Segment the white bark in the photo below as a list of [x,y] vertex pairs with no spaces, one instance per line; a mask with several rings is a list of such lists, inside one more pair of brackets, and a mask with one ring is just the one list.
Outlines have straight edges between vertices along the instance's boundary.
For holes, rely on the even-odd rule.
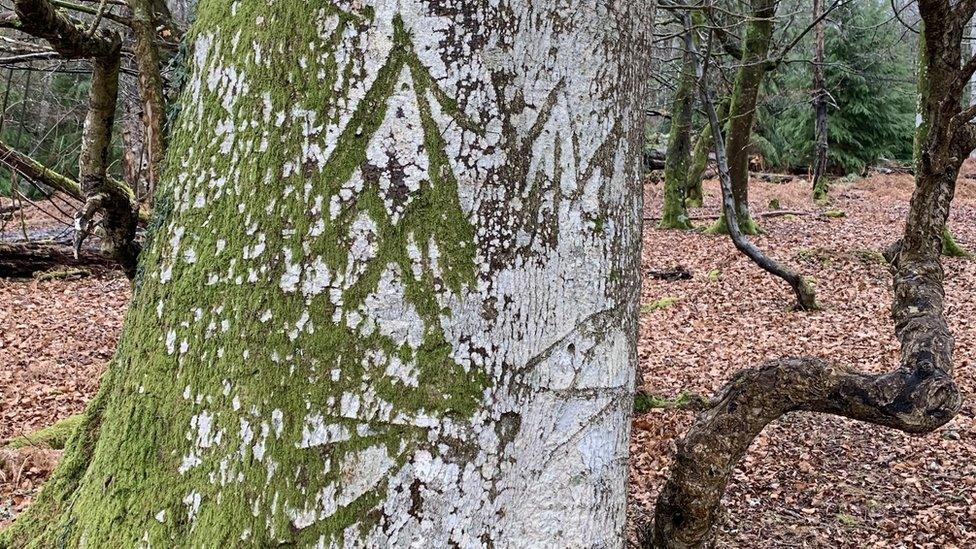
[[[484,391],[480,413],[465,419],[396,413],[397,403],[372,403],[369,393],[344,393],[342,416],[369,424],[379,419],[426,428],[430,445],[415,452],[401,468],[381,445],[347,457],[345,484],[310,488],[308,501],[288,510],[296,527],[303,527],[374,487],[383,476],[390,476],[381,524],[370,529],[365,537],[376,545],[473,546],[491,541],[500,546],[615,546],[621,543],[624,528],[629,417],[634,380],[638,242],[641,207],[638,177],[639,87],[640,44],[624,44],[625,39],[646,40],[636,29],[650,22],[649,14],[620,2],[571,3],[516,1],[503,6],[453,4],[437,15],[423,1],[368,1],[377,17],[364,32],[343,38],[340,53],[362,57],[365,77],[354,83],[344,109],[351,114],[393,52],[395,17],[401,16],[421,62],[447,97],[457,97],[464,116],[484,132],[466,129],[442,109],[432,93],[427,98],[444,139],[464,211],[476,229],[477,283],[457,292],[445,288],[437,293],[441,326],[427,326],[404,296],[403,273],[391,262],[365,306],[345,320],[352,326],[360,322],[416,349],[427,329],[442,329],[457,364],[488,373],[492,385]],[[403,66],[385,120],[367,148],[367,162],[381,167],[380,188],[387,191],[398,176],[408,192],[400,205],[388,193],[385,205],[393,223],[429,175],[415,82],[408,67]],[[197,44],[196,86],[224,86],[224,103],[232,106],[238,94],[249,93],[249,73],[222,63],[218,53],[228,48],[206,29]],[[287,264],[280,286],[285,293],[301,288],[308,294],[333,287],[333,303],[342,306],[328,271],[286,249],[266,252]],[[304,156],[285,163],[284,175],[310,160],[321,163],[335,151],[346,120],[317,127]],[[365,215],[351,234],[350,265],[376,260],[372,221]],[[323,421],[319,410],[306,415],[307,447],[342,426]],[[300,102],[294,105],[270,105],[271,121],[315,110]],[[359,170],[343,192],[328,198],[332,206],[352,199],[363,184]],[[390,362],[387,374],[416,385],[413,367]],[[463,459],[452,456],[451,447],[468,446],[477,450]],[[253,144],[235,142],[230,128],[228,155]],[[348,528],[347,542],[360,535],[356,524]],[[276,62],[269,51],[255,66]],[[362,2],[348,2],[345,10],[362,10]],[[169,257],[182,257],[178,238]],[[432,247],[429,259],[437,270],[437,249]],[[181,194],[187,201],[196,194],[189,187]],[[412,249],[416,264],[421,264],[420,250]],[[335,21],[323,17],[326,30]],[[383,167],[403,166],[397,173]]]
[[[105,497],[93,483],[90,498],[72,508],[80,516],[113,493],[144,490],[150,477],[177,494],[154,493],[145,512],[129,510],[123,520],[135,523],[144,541],[193,545],[231,535],[254,544],[315,539],[322,545],[417,547],[613,547],[623,543],[629,427],[636,357],[641,204],[640,163],[644,53],[650,40],[647,2],[350,0],[300,12],[288,1],[200,5],[192,73],[170,155],[165,218],[147,252],[146,269],[121,346],[118,386],[152,397],[124,405],[111,400],[101,433],[117,433],[115,415],[163,414],[159,429],[178,426],[172,437],[156,434],[154,451],[140,476],[121,475],[106,454],[129,455],[136,443],[101,441],[89,471],[109,471],[114,486]],[[73,528],[91,542],[115,536],[79,520]],[[373,127],[361,107],[380,96],[386,110]],[[351,518],[343,512],[373,498],[378,502]],[[318,30],[313,40],[291,30],[301,25]],[[174,387],[181,409],[163,407]],[[405,244],[392,251],[387,244],[400,233]],[[430,347],[448,349],[437,363]],[[326,81],[337,93],[316,93]]]

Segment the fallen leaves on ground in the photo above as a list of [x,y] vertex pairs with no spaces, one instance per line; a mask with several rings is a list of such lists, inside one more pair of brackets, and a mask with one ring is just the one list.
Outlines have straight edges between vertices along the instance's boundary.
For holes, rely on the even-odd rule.
[[[666,398],[685,392],[713,395],[739,369],[755,367],[775,357],[808,355],[847,364],[867,372],[883,372],[897,367],[898,347],[889,316],[891,278],[880,252],[901,236],[913,186],[910,175],[879,175],[849,183],[836,182],[831,204],[816,204],[802,179],[782,185],[754,181],[750,189],[753,212],[761,212],[775,198],[783,209],[805,212],[845,211],[841,218],[810,215],[761,218],[759,222],[765,233],[752,240],[769,254],[814,279],[822,311],[793,313],[790,287],[767,274],[734,249],[728,237],[658,229],[646,222],[643,258],[644,270],[665,271],[680,264],[693,270],[692,279],[671,281],[645,276],[642,302],[674,301],[668,308],[645,308],[640,323],[638,387],[646,393]],[[955,372],[966,402],[960,414],[941,430],[921,438],[836,417],[802,413],[792,414],[772,424],[757,439],[729,482],[718,544],[723,547],[976,547],[976,434],[973,361],[976,353],[972,319],[976,310],[976,260],[945,259],[947,312],[956,339]],[[658,408],[633,418],[629,519],[632,531],[652,518],[654,502],[667,476],[676,444],[693,420],[693,411]],[[949,225],[963,247],[976,250],[976,181],[961,177]],[[708,182],[705,208],[692,213],[697,216],[719,212],[719,190],[716,182]],[[648,217],[660,213],[660,186],[648,186],[646,208]]]
[[[15,281],[0,279],[0,447],[16,436],[31,433],[81,411],[97,389],[99,378],[107,362],[113,356],[130,291],[129,281],[121,274],[108,272],[80,279]],[[22,451],[0,456],[0,468],[6,468],[5,463],[29,463],[23,475],[8,474],[0,475],[0,528],[29,502],[50,471],[48,457],[61,454],[51,450],[29,447]],[[37,458],[43,454],[45,458],[40,465]]]

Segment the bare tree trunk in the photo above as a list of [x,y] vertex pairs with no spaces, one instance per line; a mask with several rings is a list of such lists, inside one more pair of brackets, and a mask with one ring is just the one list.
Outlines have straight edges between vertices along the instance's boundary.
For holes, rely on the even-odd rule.
[[130,78],[121,78],[120,83],[120,100],[121,112],[120,131],[122,139],[122,169],[123,181],[132,189],[134,194],[140,202],[147,197],[147,190],[150,186],[147,181],[149,171],[146,160],[145,132],[145,123],[142,108],[142,103],[138,89],[138,80]]
[[[751,15],[742,44],[743,55],[736,76],[730,102],[726,153],[729,163],[733,195],[739,226],[744,234],[753,235],[758,233],[758,226],[750,215],[748,200],[749,156],[753,128],[760,89],[768,67],[767,59],[771,43],[778,0],[751,0]],[[728,233],[724,215],[709,231],[715,233]]]
[[822,0],[813,0],[813,16],[815,20],[819,19],[814,28],[814,57],[812,65],[813,77],[813,94],[815,142],[812,182],[814,198],[820,200],[826,198],[830,187],[825,176],[828,159],[828,117],[827,102],[828,92],[825,85],[824,72],[824,20],[820,19],[822,14]]
[[142,142],[148,170],[145,179],[147,185],[143,193],[148,205],[152,205],[156,187],[161,174],[166,142],[164,130],[166,115],[164,85],[161,70],[161,61],[159,48],[157,42],[157,29],[163,21],[169,21],[170,17],[166,3],[158,0],[126,0],[132,11],[132,28],[135,39],[133,50],[138,68],[138,77],[144,132]]
[[620,547],[624,539],[627,458],[636,355],[642,205],[640,177],[641,119],[652,14],[648,3],[576,3],[511,0],[503,4],[375,1],[320,4],[312,11],[305,2],[203,2],[197,14],[192,72],[167,155],[168,170],[156,205],[158,225],[150,237],[117,354],[58,470],[30,509],[0,536],[0,546],[175,547],[268,546],[555,546]]
[[686,206],[686,194],[688,183],[688,172],[691,159],[691,135],[695,101],[695,65],[691,19],[690,14],[684,13],[680,17],[685,31],[681,34],[683,57],[679,79],[672,104],[672,118],[664,171],[664,190],[662,218],[659,227],[665,229],[689,229],[693,227]]
[[57,246],[28,243],[11,244],[5,243],[0,243],[0,278],[25,278],[32,277],[40,272],[75,267],[100,267],[106,269],[117,268],[117,263],[100,254],[84,250],[76,256],[68,246]]

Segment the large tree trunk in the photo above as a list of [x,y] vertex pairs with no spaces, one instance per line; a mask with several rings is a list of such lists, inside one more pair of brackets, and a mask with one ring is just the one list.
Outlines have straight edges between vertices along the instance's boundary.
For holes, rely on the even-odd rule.
[[498,4],[392,1],[310,4],[291,0],[274,2],[205,2],[197,13],[192,73],[168,154],[169,169],[156,205],[158,222],[142,259],[133,302],[116,356],[61,466],[31,509],[0,537],[0,546],[51,545],[195,547],[342,544],[346,546],[616,546],[623,542],[629,421],[634,379],[641,213],[640,143],[649,3],[573,3],[514,0]]
[[[768,55],[772,38],[777,0],[751,0],[751,19],[747,24],[745,36],[742,43],[742,59],[736,75],[730,100],[726,155],[728,156],[733,193],[739,226],[744,234],[757,234],[758,227],[750,214],[748,202],[749,157],[752,133],[761,85],[769,65]],[[727,232],[724,216],[711,228],[711,232]]]
[[692,40],[691,16],[683,12],[680,16],[685,30],[681,36],[683,55],[679,78],[672,104],[672,118],[664,171],[664,190],[662,218],[659,227],[666,229],[691,229],[693,226],[687,211],[686,200],[689,167],[691,160],[691,137],[695,100],[695,63]]

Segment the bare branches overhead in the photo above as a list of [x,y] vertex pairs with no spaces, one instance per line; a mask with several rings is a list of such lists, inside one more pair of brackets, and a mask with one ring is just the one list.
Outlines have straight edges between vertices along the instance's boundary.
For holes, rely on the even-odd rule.
[[57,9],[49,0],[15,0],[14,4],[15,8],[14,13],[18,19],[17,29],[49,42],[53,49],[65,58],[70,59],[117,56],[121,46],[121,37],[115,32],[102,27],[93,32],[88,32],[84,24],[67,16],[63,11]]

